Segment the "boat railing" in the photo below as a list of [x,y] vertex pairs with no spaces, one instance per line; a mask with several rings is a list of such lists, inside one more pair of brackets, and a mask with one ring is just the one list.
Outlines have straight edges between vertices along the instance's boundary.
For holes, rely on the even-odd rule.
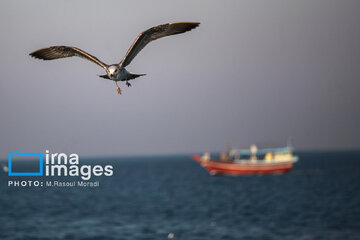
[[[256,155],[264,155],[267,153],[271,152],[275,154],[277,154],[293,152],[293,148],[291,147],[284,147],[282,148],[274,148],[260,149],[256,151]],[[249,156],[252,154],[250,150],[248,149],[231,149],[229,155],[233,156],[238,155],[242,156],[246,155],[250,155]]]

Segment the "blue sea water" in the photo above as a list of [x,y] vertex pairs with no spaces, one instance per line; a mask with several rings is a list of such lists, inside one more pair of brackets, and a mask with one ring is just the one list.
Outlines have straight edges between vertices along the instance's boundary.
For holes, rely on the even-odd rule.
[[282,239],[290,240],[330,239],[360,239],[360,152],[299,152],[300,159],[291,172],[281,175],[243,176],[234,177],[224,176],[211,176],[188,156],[133,157],[125,158],[82,159],[80,163],[114,164],[114,175],[110,177],[97,177],[100,183],[99,187],[81,187],[67,188],[45,187],[7,187],[8,180],[30,179],[25,177],[9,177],[4,172],[0,172],[0,239],[164,239],[168,239],[168,233],[174,233],[174,239],[198,240],[205,239]]

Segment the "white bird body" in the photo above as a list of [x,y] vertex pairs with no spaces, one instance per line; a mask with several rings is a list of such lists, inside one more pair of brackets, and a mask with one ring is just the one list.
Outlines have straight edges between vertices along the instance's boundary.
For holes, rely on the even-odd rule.
[[120,81],[121,79],[125,79],[126,75],[128,75],[128,71],[124,68],[123,68],[120,70],[118,66],[114,65],[113,65],[108,68],[107,74],[109,77],[109,79],[116,81]]
[[[122,67],[120,67],[117,65],[112,65],[108,67],[107,71],[107,75],[105,75],[109,79],[117,82],[120,81],[126,81],[135,78],[134,75],[137,76],[142,76],[146,74],[135,74],[127,71],[126,68]],[[100,77],[103,77],[104,75],[103,76]]]
[[114,65],[111,65],[108,69],[107,74],[109,78],[110,79],[116,81],[120,81],[126,79],[126,78],[129,74],[129,73],[125,68],[121,68],[121,70],[118,66]]

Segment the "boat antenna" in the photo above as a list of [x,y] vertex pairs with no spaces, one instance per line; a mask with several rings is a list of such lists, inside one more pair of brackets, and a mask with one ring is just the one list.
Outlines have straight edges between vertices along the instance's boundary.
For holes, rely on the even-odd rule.
[[230,141],[227,141],[226,144],[226,149],[228,153],[231,151],[231,145]]
[[292,147],[292,139],[293,138],[289,137],[287,139],[287,147]]

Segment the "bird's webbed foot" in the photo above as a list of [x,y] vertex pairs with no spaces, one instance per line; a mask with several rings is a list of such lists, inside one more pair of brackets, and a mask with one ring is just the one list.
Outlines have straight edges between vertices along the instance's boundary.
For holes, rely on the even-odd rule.
[[126,81],[126,85],[129,87],[132,86],[128,81]]
[[117,87],[117,93],[121,95],[122,92],[120,87],[118,85]]

